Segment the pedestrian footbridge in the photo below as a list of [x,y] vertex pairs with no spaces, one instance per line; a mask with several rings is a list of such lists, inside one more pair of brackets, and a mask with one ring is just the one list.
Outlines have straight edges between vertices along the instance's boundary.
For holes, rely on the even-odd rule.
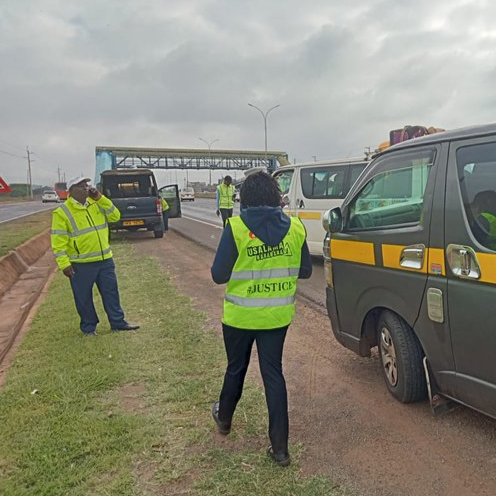
[[280,166],[289,164],[287,152],[278,151],[261,151],[202,149],[180,149],[121,147],[96,146],[96,179],[100,177],[102,171],[112,169],[124,169],[137,168],[160,169],[213,170],[244,170],[263,167],[270,171]]

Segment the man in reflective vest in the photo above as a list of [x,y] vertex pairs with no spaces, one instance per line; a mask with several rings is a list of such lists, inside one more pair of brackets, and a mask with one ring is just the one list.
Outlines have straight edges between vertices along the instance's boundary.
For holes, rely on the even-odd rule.
[[220,433],[226,435],[230,432],[233,415],[242,392],[245,375],[249,364],[252,346],[256,341],[269,415],[269,436],[271,443],[267,453],[278,465],[287,466],[290,462],[288,447],[288,411],[286,386],[282,370],[282,355],[285,336],[295,312],[295,295],[297,278],[310,278],[312,271],[312,263],[306,240],[306,232],[299,218],[286,216],[280,206],[280,190],[274,178],[263,171],[247,176],[241,188],[242,215],[228,219],[211,269],[213,281],[219,284],[227,283],[224,301],[224,313],[222,323],[224,342],[228,360],[228,364],[219,400],[212,405],[212,414]]
[[225,175],[223,183],[217,186],[216,199],[216,212],[217,216],[222,216],[222,222],[225,229],[226,224],[226,220],[233,216],[234,196],[234,187],[232,184],[232,177],[228,175]]
[[89,177],[77,177],[69,181],[67,185],[70,196],[65,203],[54,211],[52,217],[51,244],[59,268],[69,278],[77,310],[80,317],[80,330],[87,335],[96,336],[95,330],[99,320],[94,306],[92,290],[95,282],[102,297],[103,305],[113,331],[125,331],[138,329],[139,326],[127,323],[121,307],[114,264],[110,247],[108,223],[118,221],[121,214],[111,201],[94,188],[88,187]]

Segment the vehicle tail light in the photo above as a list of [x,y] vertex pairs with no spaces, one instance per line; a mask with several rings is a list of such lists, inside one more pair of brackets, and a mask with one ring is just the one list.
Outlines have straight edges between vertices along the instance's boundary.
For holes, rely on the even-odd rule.
[[157,214],[161,215],[162,213],[162,205],[160,199],[158,199],[157,198],[156,203]]

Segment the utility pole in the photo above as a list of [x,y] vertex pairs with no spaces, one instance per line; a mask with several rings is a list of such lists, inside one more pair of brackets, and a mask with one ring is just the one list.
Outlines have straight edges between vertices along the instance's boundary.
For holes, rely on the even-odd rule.
[[57,167],[58,178],[58,182],[61,182],[61,171],[60,167]]
[[28,175],[29,195],[30,199],[33,199],[32,181],[31,166],[31,161],[32,161],[31,157],[31,153],[28,146],[26,148],[27,152],[27,156],[24,158],[27,158],[28,164]]
[[316,155],[312,155],[312,156],[314,160],[315,163],[317,160],[317,156]]

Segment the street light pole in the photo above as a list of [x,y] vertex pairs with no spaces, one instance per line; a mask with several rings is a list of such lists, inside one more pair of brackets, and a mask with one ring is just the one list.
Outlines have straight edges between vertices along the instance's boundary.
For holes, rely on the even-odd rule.
[[211,156],[211,148],[212,144],[220,140],[218,139],[216,139],[210,142],[209,142],[204,139],[200,137],[198,139],[207,144],[209,152],[209,185],[213,184],[212,183],[211,178],[211,167],[212,163]]
[[254,105],[250,103],[248,103],[249,106],[254,108],[260,112],[264,120],[264,126],[265,146],[265,162],[267,166],[267,117],[270,112],[280,106],[279,104],[270,108],[264,113],[261,109]]

